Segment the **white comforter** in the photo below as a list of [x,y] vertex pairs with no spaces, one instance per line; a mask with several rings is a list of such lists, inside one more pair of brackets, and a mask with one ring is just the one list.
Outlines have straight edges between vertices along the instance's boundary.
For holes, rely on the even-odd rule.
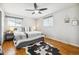
[[15,47],[16,46],[22,42],[27,41],[35,40],[39,38],[44,37],[44,35],[42,35],[42,33],[38,31],[34,31],[30,32],[27,32],[28,36],[28,38],[27,38],[25,33],[23,32],[14,32],[15,37],[16,41]]
[[38,31],[29,31],[31,32],[26,32],[28,36],[28,38],[36,37],[37,36],[42,35],[42,32]]
[[15,46],[17,46],[22,42],[27,42],[25,41],[29,42],[27,41],[37,40],[39,38],[44,37],[44,35],[39,35],[41,36],[32,37],[34,38],[29,38],[21,40],[19,40],[17,41]]

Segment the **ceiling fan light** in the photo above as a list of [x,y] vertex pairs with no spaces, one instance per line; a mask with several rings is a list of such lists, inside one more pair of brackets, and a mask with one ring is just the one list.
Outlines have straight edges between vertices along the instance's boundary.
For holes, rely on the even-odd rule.
[[33,11],[36,13],[34,14],[38,14],[39,11],[37,10]]

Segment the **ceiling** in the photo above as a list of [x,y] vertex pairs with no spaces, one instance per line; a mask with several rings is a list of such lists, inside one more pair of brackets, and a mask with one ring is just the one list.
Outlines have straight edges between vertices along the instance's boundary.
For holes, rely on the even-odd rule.
[[36,14],[32,15],[32,11],[25,11],[25,9],[34,9],[34,7],[33,3],[2,3],[2,7],[5,12],[12,13],[17,15],[28,16],[26,17],[37,18],[42,17],[48,14],[53,13],[57,11],[65,8],[76,4],[70,3],[37,3],[39,9],[40,8],[49,8],[47,10],[43,11],[42,10],[42,14]]

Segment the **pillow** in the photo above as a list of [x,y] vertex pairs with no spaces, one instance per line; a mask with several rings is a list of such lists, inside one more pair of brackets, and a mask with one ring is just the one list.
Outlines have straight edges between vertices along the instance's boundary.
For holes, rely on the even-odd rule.
[[19,35],[14,37],[16,38],[14,39],[19,40],[26,39],[26,36],[24,35]]
[[26,34],[22,32],[16,32],[15,34],[14,32],[15,39],[18,40],[26,39]]

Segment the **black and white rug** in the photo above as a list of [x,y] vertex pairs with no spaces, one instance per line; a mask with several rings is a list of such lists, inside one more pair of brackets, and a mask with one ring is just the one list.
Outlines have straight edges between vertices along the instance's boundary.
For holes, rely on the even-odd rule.
[[56,48],[52,47],[49,45],[43,42],[39,42],[30,47],[28,47],[28,51],[30,55],[62,55],[58,52],[60,51]]

